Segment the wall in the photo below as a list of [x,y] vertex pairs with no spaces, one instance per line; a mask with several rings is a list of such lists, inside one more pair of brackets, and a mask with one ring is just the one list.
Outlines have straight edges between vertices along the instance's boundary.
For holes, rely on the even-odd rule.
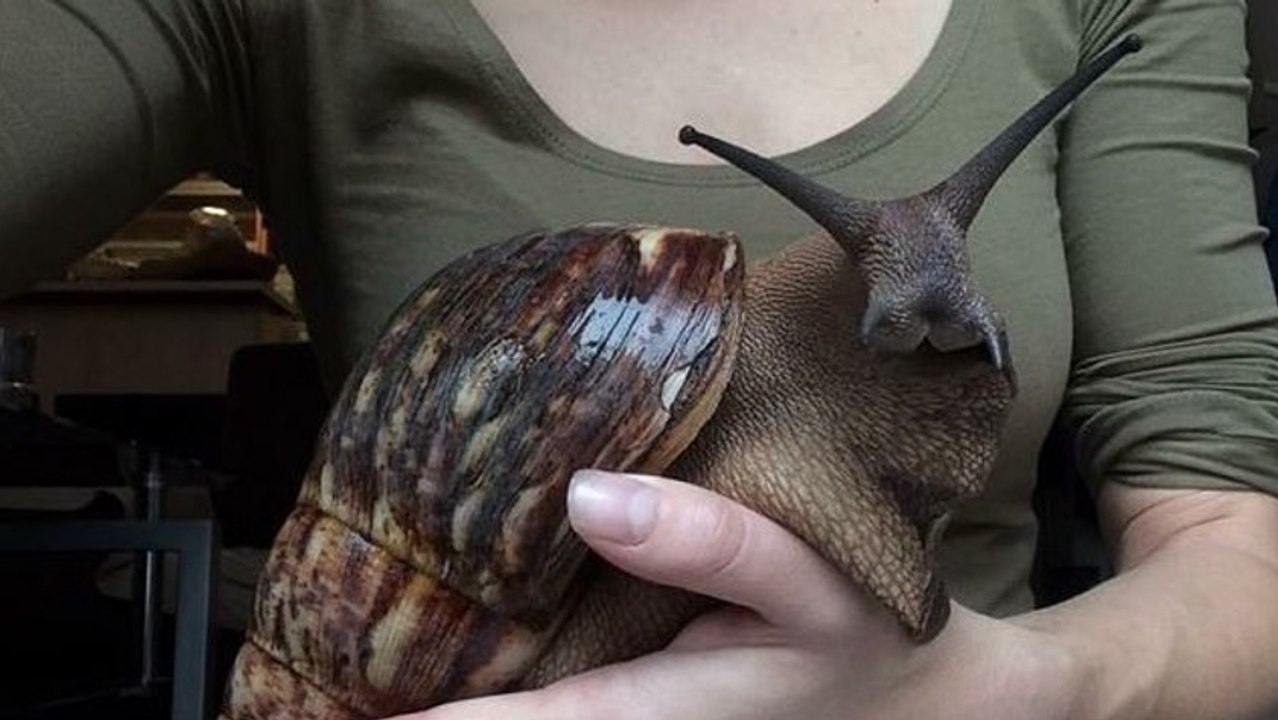
[[1251,43],[1254,59],[1261,65],[1271,85],[1278,82],[1278,0],[1251,0],[1249,4],[1250,17]]

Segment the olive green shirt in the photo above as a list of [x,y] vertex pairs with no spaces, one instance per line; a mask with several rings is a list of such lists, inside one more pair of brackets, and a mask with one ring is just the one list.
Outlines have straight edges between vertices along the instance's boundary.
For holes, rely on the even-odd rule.
[[[598,220],[643,221],[737,231],[754,260],[813,230],[812,222],[735,169],[649,162],[611,152],[581,137],[549,111],[466,0],[25,0],[0,3],[0,288],[11,291],[88,250],[176,180],[197,169],[213,169],[261,204],[297,285],[315,345],[331,380],[339,381],[405,293],[459,253],[532,228]],[[854,194],[881,197],[913,193],[946,175],[1009,121],[1088,58],[1133,30],[1146,37],[1146,50],[1121,62],[1022,155],[996,187],[971,232],[970,250],[978,281],[1007,319],[1020,387],[990,491],[963,511],[946,538],[941,558],[955,597],[977,609],[999,614],[1025,610],[1036,525],[1030,504],[1039,446],[1060,409],[1077,431],[1080,464],[1090,482],[1278,490],[1278,311],[1263,263],[1251,189],[1245,120],[1244,3],[1239,0],[956,0],[936,47],[906,88],[866,121],[780,160],[806,175]]]

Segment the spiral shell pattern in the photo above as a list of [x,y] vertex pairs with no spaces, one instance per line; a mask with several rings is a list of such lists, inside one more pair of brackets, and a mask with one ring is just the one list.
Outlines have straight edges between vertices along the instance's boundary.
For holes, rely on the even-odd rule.
[[744,270],[736,238],[679,229],[597,223],[558,231],[526,234],[458,259],[419,288],[397,311],[348,381],[331,412],[296,506],[278,535],[258,588],[252,626],[233,668],[222,710],[226,720],[265,718],[357,718],[385,716],[510,687],[528,670],[574,605],[574,581],[587,552],[565,521],[564,500],[570,475],[580,467],[659,472],[687,446],[714,411],[731,370],[741,326]]

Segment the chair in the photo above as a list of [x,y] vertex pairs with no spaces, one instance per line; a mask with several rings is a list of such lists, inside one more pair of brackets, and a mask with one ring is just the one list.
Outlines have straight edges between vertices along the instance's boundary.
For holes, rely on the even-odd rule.
[[[217,560],[217,528],[212,520],[124,520],[120,521],[71,521],[0,524],[0,553],[57,553],[89,550],[112,551],[152,551],[177,553],[179,566],[171,714],[173,720],[198,720],[211,717],[215,709],[210,680],[213,635],[211,630]],[[68,698],[57,701],[60,706],[112,695],[127,696],[131,693],[147,693],[153,690],[145,676],[139,686],[121,688],[80,698]]]

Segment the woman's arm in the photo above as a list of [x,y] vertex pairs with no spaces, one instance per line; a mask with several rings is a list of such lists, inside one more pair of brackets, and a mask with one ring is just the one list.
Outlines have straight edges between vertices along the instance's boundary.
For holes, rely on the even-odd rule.
[[1272,609],[1278,582],[1278,432],[1278,310],[1260,246],[1263,235],[1255,221],[1246,120],[1248,93],[1244,3],[1233,0],[1081,0],[1084,41],[1102,46],[1110,37],[1137,30],[1148,39],[1147,52],[1113,73],[1105,86],[1073,108],[1062,134],[1060,193],[1076,320],[1075,368],[1063,411],[1077,432],[1082,471],[1093,488],[1119,565],[1117,578],[1078,598],[1022,620],[1071,644],[1090,678],[1084,717],[1245,718],[1278,706],[1278,616]]
[[138,211],[187,174],[197,170],[211,170],[243,149],[245,81],[248,72],[239,2],[231,0],[26,0],[0,3],[0,216],[0,297],[62,267],[107,238]]
[[1246,6],[1237,0],[1082,0],[1085,49],[1106,47],[1111,39],[1135,31],[1147,39],[1144,49],[1108,73],[1070,110],[1061,128],[1058,190],[1074,317],[1074,364],[1062,412],[1076,433],[1081,472],[1095,490],[1112,481],[1126,486],[1278,492],[1278,307],[1262,250],[1264,232],[1257,222],[1246,117],[1250,89],[1244,45]]
[[1265,717],[1263,711],[1278,712],[1278,610],[1278,500],[1256,492],[1168,490],[1107,485],[1100,497],[1101,515],[1116,546],[1120,573],[1112,580],[1068,602],[1014,621],[1049,633],[1069,644],[1084,670],[1086,692],[1078,718],[1236,719]]

